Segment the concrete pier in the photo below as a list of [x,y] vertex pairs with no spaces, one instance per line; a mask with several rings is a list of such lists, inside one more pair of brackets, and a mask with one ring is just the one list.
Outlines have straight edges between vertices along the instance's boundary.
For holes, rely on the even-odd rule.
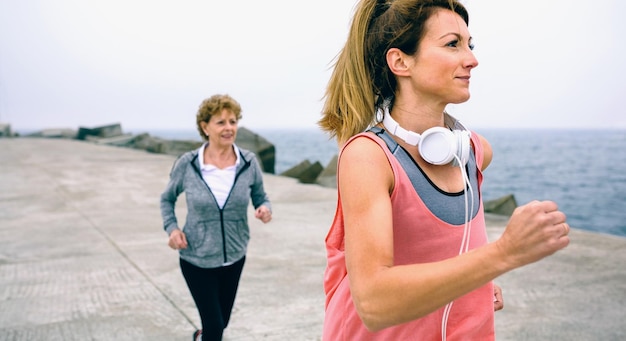
[[[188,340],[199,324],[197,313],[179,269],[177,253],[167,247],[167,237],[162,228],[158,199],[166,183],[175,156],[64,139],[26,138],[0,138],[0,341],[53,340]],[[320,340],[324,311],[322,281],[325,262],[324,238],[335,212],[336,190],[313,184],[302,184],[291,178],[265,173],[265,187],[273,203],[274,219],[268,225],[255,220],[250,207],[251,242],[230,326],[225,333],[225,340],[235,341],[270,340]],[[505,309],[496,314],[497,340],[625,340],[626,333],[626,238],[593,233],[573,228],[571,235],[572,243],[568,248],[542,261],[504,275],[495,281],[504,291]],[[488,231],[491,239],[498,238],[507,219],[488,216]],[[185,213],[184,200],[177,207],[181,221]]]

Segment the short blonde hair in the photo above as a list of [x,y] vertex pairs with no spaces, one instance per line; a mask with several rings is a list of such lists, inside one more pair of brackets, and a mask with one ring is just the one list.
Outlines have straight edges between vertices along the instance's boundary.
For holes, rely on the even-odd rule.
[[216,94],[202,101],[199,107],[196,117],[198,131],[200,135],[204,140],[208,140],[208,136],[204,132],[201,126],[201,122],[208,122],[213,115],[221,113],[225,109],[230,111],[235,114],[237,120],[241,120],[242,116],[241,114],[242,110],[240,104],[230,96],[226,94]]

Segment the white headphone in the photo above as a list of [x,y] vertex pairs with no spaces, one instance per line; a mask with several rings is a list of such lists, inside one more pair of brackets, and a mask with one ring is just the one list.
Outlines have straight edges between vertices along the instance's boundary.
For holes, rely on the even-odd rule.
[[404,129],[391,117],[388,107],[384,106],[383,124],[390,133],[397,136],[409,144],[414,146],[418,146],[418,150],[422,158],[426,161],[434,165],[445,165],[452,162],[455,165],[465,165],[469,159],[470,145],[470,132],[467,130],[451,130],[441,127],[433,127],[426,130],[421,135],[415,132]]

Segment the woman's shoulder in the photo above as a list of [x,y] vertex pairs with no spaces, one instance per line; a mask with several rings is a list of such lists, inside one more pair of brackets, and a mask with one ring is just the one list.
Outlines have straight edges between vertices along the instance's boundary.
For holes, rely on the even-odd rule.
[[378,136],[373,132],[368,131],[357,134],[353,136],[344,143],[341,148],[342,153],[348,150],[352,150],[353,152],[360,153],[377,150],[384,152],[386,144],[383,139]]
[[381,189],[381,192],[391,193],[396,182],[395,178],[397,173],[392,154],[391,155],[384,141],[374,133],[368,132],[358,134],[349,139],[342,147],[338,162],[338,169],[339,183],[343,183],[350,184],[351,188],[364,186]]
[[195,150],[188,151],[182,154],[177,158],[177,162],[180,161],[190,161],[197,157],[198,155],[198,149],[193,149]]
[[188,151],[178,156],[174,162],[173,168],[179,167],[182,165],[191,163],[193,159],[197,158],[198,154],[198,150],[196,149],[194,150]]
[[485,137],[478,133],[472,131],[472,136],[475,152],[476,150],[477,163],[482,171],[483,171],[488,167],[492,160],[493,155],[493,151],[490,143]]
[[343,161],[358,164],[363,164],[382,163],[386,165],[389,163],[389,156],[387,152],[388,150],[384,141],[374,133],[370,132],[364,132],[353,136],[341,146],[340,157]]

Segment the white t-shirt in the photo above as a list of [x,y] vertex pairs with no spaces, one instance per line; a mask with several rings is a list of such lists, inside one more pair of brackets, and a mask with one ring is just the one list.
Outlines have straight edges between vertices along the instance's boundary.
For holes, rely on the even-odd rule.
[[204,151],[208,143],[204,143],[199,149],[198,155],[203,179],[207,184],[211,190],[220,208],[223,208],[233,185],[235,177],[237,165],[240,163],[240,155],[239,150],[236,145],[232,145],[236,156],[236,161],[234,165],[221,169],[220,169],[213,165],[204,164]]

